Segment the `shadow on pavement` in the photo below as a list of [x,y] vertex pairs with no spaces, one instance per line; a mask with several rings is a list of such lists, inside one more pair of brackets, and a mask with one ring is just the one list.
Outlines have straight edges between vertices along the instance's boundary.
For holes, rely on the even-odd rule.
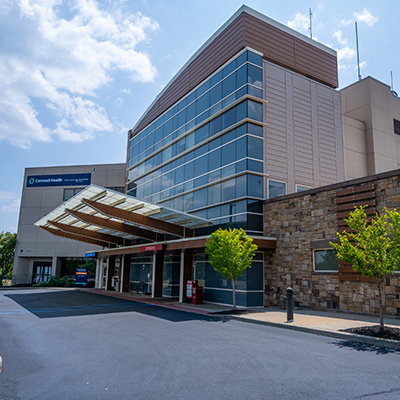
[[375,353],[379,355],[383,355],[391,353],[395,353],[400,354],[400,350],[396,349],[388,348],[381,346],[373,345],[371,344],[358,342],[347,340],[346,341],[342,340],[343,341],[334,342],[330,343],[335,345],[340,348],[348,348],[361,352],[368,352]]
[[[62,291],[20,294],[10,294],[4,295],[17,303],[25,309],[39,318],[53,318],[103,314],[127,312],[135,312],[167,320],[173,322],[178,322],[198,320],[214,322],[219,321],[224,321],[225,319],[194,313],[167,308],[145,303],[109,297],[104,295],[71,290],[73,291]],[[0,314],[21,314],[16,310],[0,310]]]

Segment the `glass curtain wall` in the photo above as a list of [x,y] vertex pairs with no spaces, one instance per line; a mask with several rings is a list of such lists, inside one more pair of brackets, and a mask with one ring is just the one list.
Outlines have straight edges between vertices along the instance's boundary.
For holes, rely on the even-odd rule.
[[[226,304],[232,304],[232,285],[230,279],[224,279],[221,274],[215,271],[209,262],[206,254],[195,254],[195,279],[197,279],[199,285],[204,287],[204,301]],[[237,305],[245,307],[249,307],[264,306],[263,253],[257,252],[252,262],[251,268],[245,270],[244,274],[240,277],[236,283],[236,295]]]
[[251,232],[262,234],[262,209],[260,200],[264,199],[263,176],[263,103],[259,99],[263,99],[262,84],[262,56],[246,50],[239,55],[143,130],[131,139],[129,153],[128,194],[155,203],[210,219],[217,225],[239,226]]

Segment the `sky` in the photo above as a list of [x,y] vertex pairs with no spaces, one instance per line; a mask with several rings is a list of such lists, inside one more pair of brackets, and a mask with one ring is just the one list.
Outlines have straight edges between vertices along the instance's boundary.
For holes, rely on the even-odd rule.
[[[17,232],[19,208],[25,167],[33,167],[126,162],[127,131],[132,128],[160,91],[205,41],[242,6],[242,0],[0,0],[0,231]],[[389,85],[393,74],[394,89],[400,93],[400,42],[396,33],[400,4],[397,0],[371,1],[353,1],[247,0],[246,5],[309,37],[309,9],[312,9],[312,38],[336,50],[338,55],[339,89],[358,80],[354,21],[358,23],[361,77],[371,76]]]

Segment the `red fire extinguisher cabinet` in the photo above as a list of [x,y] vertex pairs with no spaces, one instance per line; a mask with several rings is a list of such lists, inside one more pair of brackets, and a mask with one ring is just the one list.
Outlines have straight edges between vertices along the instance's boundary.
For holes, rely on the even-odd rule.
[[203,287],[198,286],[194,286],[193,288],[192,297],[192,304],[203,304]]

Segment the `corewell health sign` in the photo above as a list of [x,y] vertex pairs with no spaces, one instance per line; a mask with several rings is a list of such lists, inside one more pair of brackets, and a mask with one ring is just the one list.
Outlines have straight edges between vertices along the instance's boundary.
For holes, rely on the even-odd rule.
[[82,173],[78,174],[68,174],[46,175],[39,175],[27,176],[26,187],[40,187],[63,186],[87,186],[91,184],[91,173]]

